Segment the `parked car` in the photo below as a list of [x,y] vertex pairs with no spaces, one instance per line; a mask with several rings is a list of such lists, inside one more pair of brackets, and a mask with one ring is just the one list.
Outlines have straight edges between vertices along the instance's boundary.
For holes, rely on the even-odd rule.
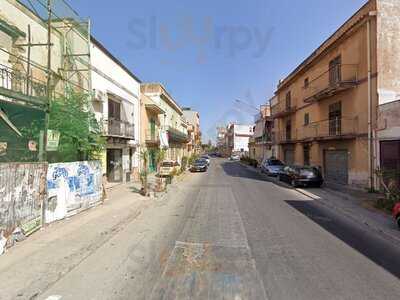
[[240,156],[236,154],[234,154],[230,156],[229,160],[234,161],[239,161],[240,160]]
[[266,174],[269,176],[278,176],[283,170],[285,166],[280,160],[276,159],[268,159],[264,161],[261,166],[261,172]]
[[206,160],[208,167],[210,164],[210,157],[207,155],[203,155],[199,158],[202,159]]
[[197,159],[192,165],[190,168],[190,171],[193,172],[206,172],[208,168],[208,164],[206,160],[204,159]]
[[393,211],[393,216],[396,221],[399,228],[400,228],[400,203],[398,203],[394,206]]
[[179,170],[180,166],[178,162],[170,160],[166,160],[162,162],[160,166],[160,170],[159,175],[163,177],[166,176],[171,176],[171,175]]
[[319,169],[315,167],[303,166],[286,166],[283,170],[278,176],[279,180],[286,182],[290,184],[294,187],[303,186],[311,186],[320,187],[323,183],[323,178]]

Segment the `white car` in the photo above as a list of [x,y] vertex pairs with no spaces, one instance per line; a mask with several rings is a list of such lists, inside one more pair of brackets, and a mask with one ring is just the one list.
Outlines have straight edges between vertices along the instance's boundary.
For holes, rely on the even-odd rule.
[[163,177],[166,176],[171,176],[173,173],[178,171],[180,167],[179,163],[178,163],[175,161],[166,160],[161,163],[159,175]]
[[230,157],[231,162],[232,161],[239,161],[240,160],[240,156],[236,154],[232,155]]
[[209,167],[210,163],[210,157],[207,155],[203,155],[199,158],[202,159],[203,159],[207,161],[207,164]]

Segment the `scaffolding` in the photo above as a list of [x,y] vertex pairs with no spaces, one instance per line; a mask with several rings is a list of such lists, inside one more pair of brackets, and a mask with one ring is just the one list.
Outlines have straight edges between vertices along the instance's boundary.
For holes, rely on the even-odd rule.
[[[90,56],[90,21],[82,18],[63,0],[3,0],[0,4],[0,148],[0,161],[46,160],[46,152],[44,148],[47,138],[48,115],[51,102],[63,98],[71,90],[91,95]],[[40,136],[27,138],[23,134],[34,126],[39,127],[44,133]]]

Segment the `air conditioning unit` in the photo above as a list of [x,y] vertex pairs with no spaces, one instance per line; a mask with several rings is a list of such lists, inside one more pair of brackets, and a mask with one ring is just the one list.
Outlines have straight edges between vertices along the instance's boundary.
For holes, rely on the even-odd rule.
[[100,90],[96,89],[94,89],[94,100],[100,102],[104,102],[107,100],[107,96],[106,93]]

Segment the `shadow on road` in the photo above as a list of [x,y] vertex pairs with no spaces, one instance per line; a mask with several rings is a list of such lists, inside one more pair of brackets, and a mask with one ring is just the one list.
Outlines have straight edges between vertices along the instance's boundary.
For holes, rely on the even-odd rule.
[[363,255],[395,276],[400,279],[400,249],[388,241],[372,234],[367,230],[365,230],[349,222],[342,220],[333,214],[323,209],[316,206],[313,202],[307,201],[299,201],[287,200],[285,202],[307,217],[327,231],[332,234]]
[[249,170],[238,162],[225,162],[221,164],[221,165],[226,175],[233,177],[247,178],[249,179],[267,182],[271,182],[271,181],[257,173],[253,171]]

